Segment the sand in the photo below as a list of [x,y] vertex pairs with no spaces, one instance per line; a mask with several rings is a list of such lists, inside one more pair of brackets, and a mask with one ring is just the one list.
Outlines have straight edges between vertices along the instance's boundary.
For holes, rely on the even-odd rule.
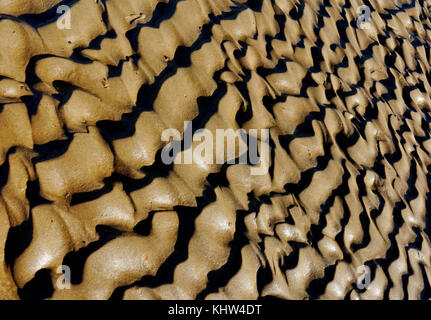
[[[422,0],[306,0],[102,0],[0,0],[0,299],[256,299],[262,297],[293,299],[430,299],[431,256],[430,235],[431,193],[430,84],[431,2]],[[240,129],[259,140],[264,139],[257,130],[269,129],[268,171],[262,175],[251,175],[252,163],[208,163],[194,158],[192,164],[162,162],[161,151],[169,142],[161,138],[165,129],[177,130],[184,136],[184,121],[192,121],[195,136],[200,128],[214,134],[217,129]],[[66,289],[62,270],[69,267],[71,278]]]

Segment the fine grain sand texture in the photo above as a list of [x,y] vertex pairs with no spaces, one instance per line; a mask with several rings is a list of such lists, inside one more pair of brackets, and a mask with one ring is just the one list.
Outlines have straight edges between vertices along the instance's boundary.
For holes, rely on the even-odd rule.
[[[430,88],[431,0],[423,0],[47,0],[0,0],[0,299],[256,299],[263,296],[290,299],[427,299],[431,297],[431,192],[431,111]],[[190,163],[164,163],[161,152],[168,143],[162,136],[166,130],[177,130],[185,141],[184,121],[191,121],[194,137],[202,128],[213,134],[218,129],[243,129],[250,139],[259,140],[259,154],[269,147],[268,171],[264,174],[251,175],[252,163],[205,162],[199,156]],[[63,267],[70,269],[70,283],[63,283]],[[194,140],[193,145],[181,144],[180,155],[197,144]],[[257,133],[269,128],[268,139]]]

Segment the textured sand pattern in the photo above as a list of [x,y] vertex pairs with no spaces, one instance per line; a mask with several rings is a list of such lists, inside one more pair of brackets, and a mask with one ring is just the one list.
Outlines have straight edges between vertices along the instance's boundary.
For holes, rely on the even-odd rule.
[[[0,298],[105,299],[255,299],[263,296],[290,299],[430,299],[431,257],[430,234],[431,193],[430,82],[431,0],[309,0],[305,1],[281,0],[0,0]],[[183,131],[183,121],[193,121],[194,129],[270,129],[270,161],[267,175],[251,176],[248,164],[207,165],[202,163],[165,165],[161,160],[162,131],[171,127]],[[56,286],[62,264],[71,267],[71,289],[61,290]],[[58,8],[63,5],[71,7],[71,29],[58,28]],[[358,7],[368,5],[372,15],[364,27],[358,28]],[[370,284],[365,288],[358,287],[358,268],[366,266],[370,271]]]

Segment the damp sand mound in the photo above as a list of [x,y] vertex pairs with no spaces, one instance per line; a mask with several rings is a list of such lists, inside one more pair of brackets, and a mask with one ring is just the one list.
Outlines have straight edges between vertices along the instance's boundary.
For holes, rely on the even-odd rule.
[[[73,0],[0,0],[0,298],[103,299],[255,299],[262,296],[289,299],[430,299],[431,256],[430,235],[431,194],[430,83],[431,0],[311,0],[305,1],[283,0]],[[251,163],[210,163],[194,158],[192,164],[163,162],[161,152],[169,142],[161,138],[166,129],[174,129],[184,135],[184,121],[192,121],[194,136],[203,128],[213,133],[218,129],[242,129],[251,137],[256,130],[268,129],[268,171],[261,175],[251,175]],[[184,142],[180,154],[190,148]]]

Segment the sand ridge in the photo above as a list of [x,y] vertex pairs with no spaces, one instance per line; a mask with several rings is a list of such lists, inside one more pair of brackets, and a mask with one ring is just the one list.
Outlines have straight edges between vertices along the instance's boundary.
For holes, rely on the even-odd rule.
[[[431,36],[430,1],[288,0],[86,0],[46,1],[0,0],[0,299],[97,299],[253,299],[270,296],[286,299],[430,299],[430,183],[431,153],[430,46]],[[183,122],[192,120],[194,129],[204,128],[214,133],[218,129],[269,129],[270,162],[267,175],[250,175],[251,164],[163,164],[160,153],[168,142],[161,140],[163,130],[171,128],[184,133]],[[61,274],[56,270],[63,265],[71,267],[72,281],[70,290],[57,287]],[[70,6],[70,29],[58,28],[58,7]],[[359,270],[369,270],[370,284],[365,288],[358,287]],[[371,11],[368,21],[357,26],[363,4]]]

